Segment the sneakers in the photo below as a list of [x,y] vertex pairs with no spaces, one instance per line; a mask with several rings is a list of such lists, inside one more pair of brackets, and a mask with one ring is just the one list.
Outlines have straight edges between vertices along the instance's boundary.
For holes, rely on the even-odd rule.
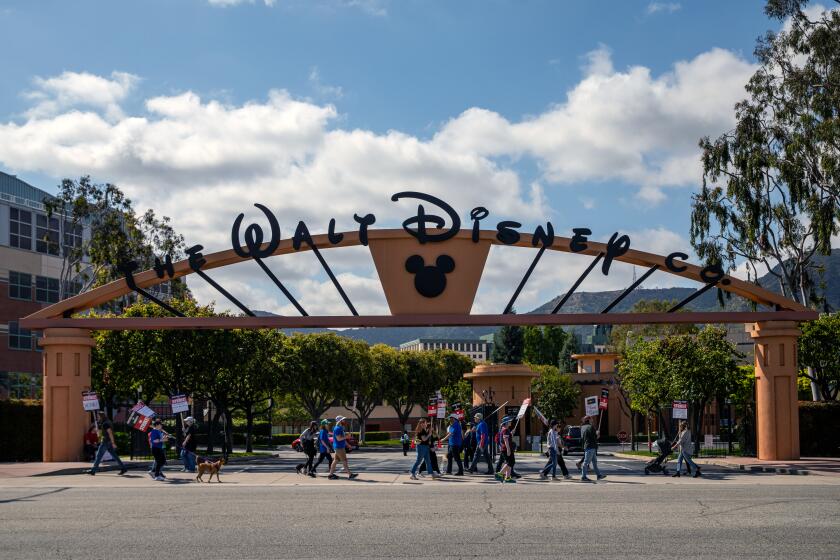
[[[545,480],[548,478],[546,474],[542,472],[541,471],[540,475],[539,475],[541,480]],[[555,479],[557,477],[552,477],[552,479]]]
[[503,476],[501,472],[497,472],[499,473],[495,473],[495,478],[499,479],[503,479]]
[[124,475],[127,471],[127,470],[124,466],[119,472],[118,474],[120,475]]
[[699,468],[697,469],[696,469],[694,474],[693,477],[694,478],[700,477],[701,476],[701,472]]
[[504,479],[504,483],[515,483],[518,481],[514,478],[512,477],[508,477]]
[[357,477],[358,475],[358,473],[351,473],[348,478],[351,479],[353,479]]
[[333,473],[328,476],[328,479],[333,480],[337,480],[339,477],[335,474]]
[[586,477],[581,477],[581,481],[587,482],[591,482],[592,480],[590,478]]
[[596,477],[597,480],[601,480],[606,478],[606,475],[600,474]]
[[680,477],[681,475],[679,471],[676,472],[672,475],[670,476],[675,477]]
[[87,473],[88,475],[95,476],[96,472],[92,470],[88,470]]
[[571,480],[572,478],[572,476],[567,474],[562,477],[566,480]]
[[433,479],[438,479],[442,478],[442,475],[436,473],[432,473],[432,475],[431,475]]
[[296,473],[299,475],[301,475],[302,467],[303,466],[299,465],[295,467]]
[[158,481],[162,481],[167,480],[162,476],[157,476],[153,478],[155,479],[153,480]]
[[308,476],[312,478],[316,478],[316,474],[314,472],[310,472],[309,471]]
[[410,479],[413,480],[418,480],[417,476],[415,474],[411,474]]

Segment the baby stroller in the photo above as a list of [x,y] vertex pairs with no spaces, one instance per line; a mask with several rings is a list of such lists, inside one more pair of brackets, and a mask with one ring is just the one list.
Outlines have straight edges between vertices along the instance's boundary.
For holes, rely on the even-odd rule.
[[644,469],[645,474],[656,473],[660,472],[664,475],[668,475],[666,466],[667,464],[669,455],[671,454],[672,448],[670,441],[662,437],[653,444],[660,450],[658,456],[647,463]]

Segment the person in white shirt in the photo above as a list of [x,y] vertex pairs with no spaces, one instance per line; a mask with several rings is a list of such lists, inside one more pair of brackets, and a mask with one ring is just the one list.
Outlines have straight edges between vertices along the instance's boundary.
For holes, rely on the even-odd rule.
[[689,429],[686,421],[681,421],[679,425],[679,433],[676,440],[673,445],[673,449],[677,450],[678,456],[676,471],[672,476],[675,477],[681,477],[680,473],[683,459],[686,461],[687,469],[694,468],[694,478],[701,476],[700,468],[695,464],[691,457],[693,450],[693,446],[692,435]]

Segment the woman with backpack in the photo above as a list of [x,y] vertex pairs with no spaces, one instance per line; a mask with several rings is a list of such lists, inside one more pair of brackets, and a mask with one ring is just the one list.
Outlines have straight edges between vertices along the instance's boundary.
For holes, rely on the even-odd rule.
[[309,475],[313,469],[314,458],[316,454],[315,442],[318,432],[318,424],[315,420],[311,421],[309,426],[300,436],[300,440],[303,447],[303,450],[307,457],[307,462],[296,465],[296,473],[301,474],[303,469],[306,469],[305,474]]

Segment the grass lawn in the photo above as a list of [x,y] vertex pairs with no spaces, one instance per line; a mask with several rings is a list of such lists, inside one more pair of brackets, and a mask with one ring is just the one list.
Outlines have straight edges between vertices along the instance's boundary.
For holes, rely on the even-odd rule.
[[369,447],[395,447],[402,448],[402,443],[397,439],[388,439],[390,440],[376,441],[372,441],[366,442],[361,446],[362,448]]
[[622,454],[638,456],[647,457],[657,457],[658,453],[645,450],[636,450],[638,451],[627,450],[619,452]]

